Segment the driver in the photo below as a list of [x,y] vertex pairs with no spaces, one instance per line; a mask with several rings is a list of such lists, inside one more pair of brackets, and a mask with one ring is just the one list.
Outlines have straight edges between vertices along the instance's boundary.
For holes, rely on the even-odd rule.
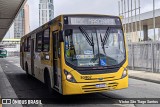
[[76,52],[75,51],[74,45],[73,42],[70,42],[70,46],[68,50],[67,51],[67,56],[72,57],[74,56]]

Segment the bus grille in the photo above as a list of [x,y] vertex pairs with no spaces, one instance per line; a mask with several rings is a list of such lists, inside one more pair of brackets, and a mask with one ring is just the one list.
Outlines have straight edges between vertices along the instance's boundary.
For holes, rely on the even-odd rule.
[[[105,81],[111,81],[116,77],[114,76],[110,77],[107,77],[101,78]],[[95,80],[99,81],[100,78],[92,78],[89,80]],[[86,78],[85,80],[87,80]]]
[[[106,85],[106,87],[104,88],[98,88],[97,89],[96,84],[90,85],[86,85],[82,86],[82,89],[85,93],[98,92],[110,90],[113,90],[117,87],[118,83],[114,82],[112,83],[107,83],[108,84],[105,83],[103,84],[107,84]],[[102,84],[104,83],[100,83]]]

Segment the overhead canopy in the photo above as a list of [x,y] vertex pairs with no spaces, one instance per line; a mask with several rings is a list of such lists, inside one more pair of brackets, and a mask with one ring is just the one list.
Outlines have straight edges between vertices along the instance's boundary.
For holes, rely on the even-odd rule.
[[0,40],[1,42],[3,38],[7,32],[11,25],[18,13],[23,4],[27,1],[25,0],[0,0]]
[[[153,11],[148,11],[150,12],[143,13],[140,15],[141,23],[141,27],[142,29],[144,25],[148,26],[148,29],[153,29],[154,28],[153,21]],[[135,31],[135,22],[138,22],[136,23],[137,25],[137,30],[139,31],[140,30],[139,23],[139,15],[136,16],[138,17],[133,16],[131,20],[131,17],[128,18],[130,19],[126,18],[126,20],[124,20],[123,24],[124,24],[128,25],[125,27],[127,27],[126,31],[129,32],[128,26],[129,27],[131,32],[132,25],[130,24],[133,24],[133,31]],[[156,28],[160,28],[160,9],[156,9],[155,12],[155,22],[156,20],[155,26]],[[128,22],[129,19],[129,24]],[[131,21],[132,19],[132,23]]]

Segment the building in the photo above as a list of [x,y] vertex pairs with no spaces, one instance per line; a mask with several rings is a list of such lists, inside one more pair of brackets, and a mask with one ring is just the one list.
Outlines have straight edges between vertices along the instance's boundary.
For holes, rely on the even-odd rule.
[[54,17],[54,9],[53,0],[40,0],[39,5],[39,26],[40,26],[53,19]]
[[15,19],[14,24],[14,38],[17,39],[21,38],[24,34],[24,9],[21,9],[19,13]]
[[25,34],[29,33],[30,30],[29,27],[30,29],[29,24],[29,5],[26,3],[22,9],[21,9],[19,13],[15,19],[14,24],[14,39],[18,39],[25,35]]
[[24,33],[25,35],[29,33],[30,31],[29,17],[29,5],[26,3],[24,6]]

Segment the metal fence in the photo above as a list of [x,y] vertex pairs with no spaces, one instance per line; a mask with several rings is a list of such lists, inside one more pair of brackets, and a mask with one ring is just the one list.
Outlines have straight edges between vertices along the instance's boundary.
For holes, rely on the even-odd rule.
[[144,42],[142,43],[132,43],[128,45],[129,57],[129,68],[135,70],[141,70],[153,72],[159,72],[160,74],[160,42]]

